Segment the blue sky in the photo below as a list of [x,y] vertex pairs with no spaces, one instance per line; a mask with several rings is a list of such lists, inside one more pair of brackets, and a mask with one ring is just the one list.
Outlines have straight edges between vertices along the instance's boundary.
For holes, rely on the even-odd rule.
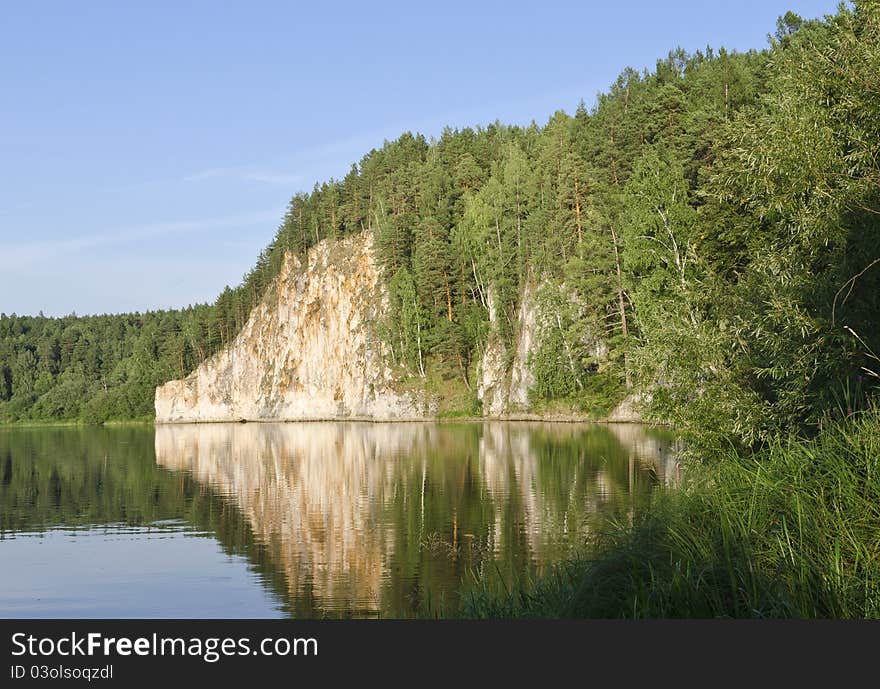
[[444,125],[544,122],[557,108],[572,112],[582,98],[590,105],[625,66],[648,67],[677,45],[691,51],[710,45],[741,50],[764,47],[777,17],[789,9],[811,18],[835,11],[837,0],[795,0],[575,2],[312,3],[274,2],[46,2],[6,1],[0,21],[0,313],[105,313],[175,307],[213,299],[226,284],[237,284],[274,233],[290,196],[332,176],[341,176],[370,149],[408,129],[436,136]]

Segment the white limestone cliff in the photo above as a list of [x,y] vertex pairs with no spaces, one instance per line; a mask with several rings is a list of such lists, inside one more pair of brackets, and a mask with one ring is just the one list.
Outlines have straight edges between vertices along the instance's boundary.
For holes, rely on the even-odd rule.
[[484,414],[493,417],[511,413],[527,411],[529,406],[529,390],[535,381],[530,368],[529,355],[539,344],[538,309],[535,284],[527,281],[521,296],[515,331],[515,346],[510,364],[508,369],[506,348],[497,333],[497,318],[494,293],[490,288],[488,296],[490,323],[490,332],[478,370],[477,397],[482,401]]
[[[340,240],[324,240],[309,250],[305,263],[296,255],[287,254],[280,272],[261,303],[251,313],[242,330],[227,348],[208,359],[184,379],[170,381],[155,390],[156,423],[359,419],[385,421],[434,418],[438,403],[412,385],[405,386],[393,373],[391,353],[377,327],[388,317],[389,299],[385,280],[375,255],[373,234],[366,232]],[[535,384],[529,357],[540,345],[542,329],[553,326],[541,311],[537,281],[527,281],[521,294],[510,351],[499,336],[494,296],[489,288],[489,336],[478,364],[476,393],[486,417],[494,418],[530,414],[529,390]],[[639,421],[637,399],[626,399],[608,420]],[[596,341],[596,357],[604,357],[604,345]]]
[[157,389],[155,401],[157,423],[256,420],[305,420],[355,418],[382,420],[423,418],[434,411],[416,394],[396,390],[388,349],[376,331],[376,325],[388,311],[388,295],[375,258],[372,233],[362,233],[339,241],[323,241],[308,251],[307,266],[295,255],[287,253],[283,268],[261,304],[256,307],[231,345],[207,360],[185,379],[171,381]]

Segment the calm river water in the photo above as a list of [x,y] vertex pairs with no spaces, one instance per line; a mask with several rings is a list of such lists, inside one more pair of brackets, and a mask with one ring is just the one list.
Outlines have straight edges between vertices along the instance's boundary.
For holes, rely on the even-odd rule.
[[407,617],[454,609],[459,596],[477,576],[513,578],[534,576],[583,547],[599,518],[626,519],[646,505],[653,491],[677,480],[672,438],[668,433],[633,425],[592,425],[488,422],[453,424],[412,423],[390,424],[346,423],[232,424],[89,428],[0,429],[0,617]]

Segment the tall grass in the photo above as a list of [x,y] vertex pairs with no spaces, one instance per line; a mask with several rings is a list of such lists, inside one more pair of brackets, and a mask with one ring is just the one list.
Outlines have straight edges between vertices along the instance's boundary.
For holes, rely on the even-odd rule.
[[867,412],[826,429],[815,440],[780,439],[760,453],[745,459],[731,450],[719,461],[690,467],[688,483],[680,490],[667,493],[632,525],[611,526],[601,534],[589,556],[561,565],[539,580],[505,587],[484,579],[465,598],[460,615],[474,617],[737,617],[880,618],[880,413]]

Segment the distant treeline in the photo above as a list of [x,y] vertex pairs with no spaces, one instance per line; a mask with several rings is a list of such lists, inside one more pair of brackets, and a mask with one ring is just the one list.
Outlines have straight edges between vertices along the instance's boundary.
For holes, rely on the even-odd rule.
[[49,317],[0,314],[0,422],[77,420],[95,423],[111,420],[145,419],[154,416],[154,389],[168,380],[185,376],[207,357],[228,344],[244,324],[250,311],[260,300],[269,278],[262,269],[253,269],[237,288],[226,288],[212,305],[190,305],[185,309],[114,315]]
[[54,318],[0,315],[0,420],[83,420],[92,422],[147,417],[153,415],[153,396],[156,385],[186,373],[206,355],[208,337],[202,328],[210,322],[211,307],[199,306],[181,310],[136,314]]
[[[534,281],[548,326],[531,362],[536,378],[533,401],[560,401],[587,410],[601,397],[620,397],[629,389],[652,388],[654,413],[684,427],[723,431],[749,446],[785,429],[815,427],[831,413],[868,404],[880,364],[879,267],[880,225],[880,23],[874,4],[862,2],[827,19],[807,22],[790,13],[780,20],[767,50],[738,53],[709,49],[691,54],[674,50],[651,71],[625,70],[593,107],[555,113],[545,125],[445,129],[436,141],[408,133],[367,154],[342,180],[332,180],[293,197],[276,236],[239,288],[225,290],[214,305],[172,313],[80,319],[3,319],[0,331],[0,415],[6,418],[101,418],[130,412],[111,400],[132,393],[131,413],[146,413],[154,384],[180,375],[233,337],[279,270],[286,250],[301,254],[320,240],[373,230],[393,301],[387,336],[396,363],[415,379],[437,372],[468,387],[488,333],[490,305],[497,336],[510,342],[524,285]],[[84,332],[99,325],[103,334],[68,336],[82,344],[75,359],[51,353],[64,332]],[[67,384],[79,403],[52,404]],[[100,363],[86,363],[93,348],[105,353]],[[597,338],[608,353],[596,359]]]

